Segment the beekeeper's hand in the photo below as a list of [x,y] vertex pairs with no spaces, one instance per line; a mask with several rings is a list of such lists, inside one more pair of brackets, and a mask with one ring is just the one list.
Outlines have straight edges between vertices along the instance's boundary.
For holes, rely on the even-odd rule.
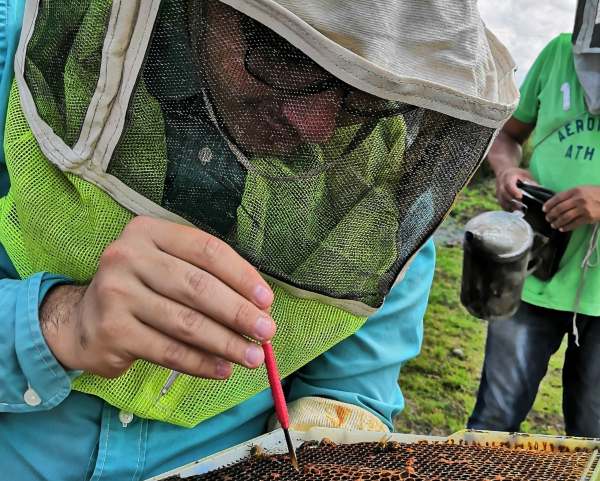
[[59,362],[68,369],[89,371],[106,377],[114,377],[122,373],[137,359],[145,359],[171,369],[199,377],[221,379],[231,376],[233,362],[255,369],[264,361],[262,349],[243,335],[259,341],[272,339],[276,325],[266,312],[273,300],[272,291],[256,270],[224,242],[198,229],[146,217],[137,217],[130,222],[118,239],[107,247],[100,259],[98,271],[88,287],[63,286],[53,289],[46,298],[40,313],[42,329],[49,347]]
[[496,177],[496,197],[502,208],[508,211],[512,211],[518,209],[518,204],[513,201],[516,200],[520,201],[522,198],[522,192],[517,186],[517,181],[520,180],[527,183],[537,184],[536,183],[528,170],[516,167],[510,167],[500,172]]
[[563,231],[571,231],[581,226],[588,224],[594,224],[600,222],[600,186],[581,186],[556,194],[544,204],[543,209],[546,214],[546,218],[553,228]]
[[491,146],[486,158],[495,174],[496,180],[496,196],[503,209],[510,211],[517,209],[519,205],[513,200],[522,200],[522,193],[516,186],[518,180],[531,183],[535,183],[529,171],[518,167],[522,158],[522,146],[535,127],[535,124],[523,123],[512,116],[504,125]]
[[[288,410],[291,430],[298,431],[307,431],[313,427],[336,428],[348,430],[355,430],[389,432],[387,425],[371,412],[358,406],[326,398],[309,396],[301,398],[288,404]],[[269,420],[269,431],[281,427],[274,413]]]

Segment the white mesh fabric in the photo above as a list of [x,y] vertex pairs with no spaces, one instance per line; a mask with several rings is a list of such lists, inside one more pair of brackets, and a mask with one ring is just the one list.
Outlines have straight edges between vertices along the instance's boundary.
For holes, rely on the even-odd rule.
[[371,93],[387,98],[400,100],[493,127],[500,125],[516,106],[518,92],[513,79],[514,61],[506,49],[485,26],[480,18],[476,0],[449,2],[445,0],[432,0],[417,3],[381,0],[339,0],[325,2],[321,0],[222,0],[226,3],[269,26],[328,70],[348,83]]

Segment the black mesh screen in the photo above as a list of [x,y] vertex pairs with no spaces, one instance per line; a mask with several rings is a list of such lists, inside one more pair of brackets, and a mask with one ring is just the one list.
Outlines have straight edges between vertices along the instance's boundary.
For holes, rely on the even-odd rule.
[[28,45],[25,69],[25,78],[33,97],[39,115],[67,145],[73,146],[79,136],[84,118],[98,81],[104,39],[111,11],[112,0],[81,0],[76,2],[61,0],[44,0],[40,2],[33,35]]
[[272,31],[223,4],[213,0],[195,1],[169,0],[162,3],[149,50],[128,111],[127,126],[107,171],[145,196],[201,228],[225,240],[263,272],[298,287],[337,298],[357,300],[378,307],[402,267],[439,223],[461,188],[475,170],[492,135],[492,129],[416,107],[371,96],[338,80]]

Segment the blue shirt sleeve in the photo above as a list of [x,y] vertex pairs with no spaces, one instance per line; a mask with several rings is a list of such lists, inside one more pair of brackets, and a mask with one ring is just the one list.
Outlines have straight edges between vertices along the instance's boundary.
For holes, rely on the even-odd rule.
[[[40,328],[39,319],[39,307],[47,292],[54,286],[60,283],[70,282],[66,278],[41,272],[25,280],[20,279],[3,246],[0,245],[0,412],[20,412],[50,409],[63,400],[70,391],[71,378],[78,373],[67,373],[50,352]],[[24,0],[0,1],[0,145],[3,145],[4,128],[10,88],[13,78],[13,67],[14,55],[19,40],[24,4]],[[0,197],[7,194],[9,187],[9,178],[5,163],[4,151],[0,148]]]
[[429,240],[419,251],[404,278],[392,288],[383,305],[354,335],[341,342],[302,368],[290,381],[288,399],[292,401],[307,396],[320,396],[359,406],[375,414],[393,430],[393,417],[404,408],[404,400],[398,383],[401,366],[420,352],[423,335],[423,318],[427,304],[435,267],[435,250],[433,241]]
[[[14,1],[0,1],[0,146],[3,146],[4,128],[10,88],[13,77],[13,69],[14,53],[16,49],[20,33],[24,0]],[[16,278],[17,274],[3,246],[0,243],[0,279],[6,277]],[[5,196],[9,189],[9,178],[5,163],[4,150],[0,148],[0,197]]]
[[[0,2],[0,117],[0,136],[1,144],[3,146],[4,128],[8,103],[8,97],[13,77],[13,70],[14,54],[18,44],[22,22],[24,0],[6,0]],[[9,179],[5,164],[4,151],[0,148],[0,196],[5,195],[9,187]]]
[[57,361],[49,349],[41,331],[38,313],[41,302],[47,292],[56,285],[67,281],[64,277],[43,273],[39,273],[25,280],[0,279],[0,308],[2,329],[0,329],[0,412],[21,412],[51,409],[67,397],[70,391],[72,377],[79,373],[68,373]]

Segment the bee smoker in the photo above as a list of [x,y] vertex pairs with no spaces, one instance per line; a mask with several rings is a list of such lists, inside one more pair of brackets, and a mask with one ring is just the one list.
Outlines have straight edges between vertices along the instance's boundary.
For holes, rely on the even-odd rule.
[[526,277],[535,267],[530,266],[534,235],[532,229],[519,213],[511,213],[500,211],[482,213],[468,222],[465,228],[464,243],[463,272],[461,290],[461,301],[471,314],[481,319],[492,320],[508,317],[515,313],[519,306],[522,288]]
[[542,206],[555,193],[545,188],[519,182],[517,186],[524,192],[521,205],[523,212],[518,211],[511,213],[500,211],[486,212],[475,217],[466,224],[463,245],[464,254],[461,293],[461,302],[472,315],[481,319],[493,320],[511,317],[519,307],[522,289],[527,275],[532,274],[543,280],[551,278],[559,268],[560,261],[569,241],[570,234],[557,231],[546,221]]

